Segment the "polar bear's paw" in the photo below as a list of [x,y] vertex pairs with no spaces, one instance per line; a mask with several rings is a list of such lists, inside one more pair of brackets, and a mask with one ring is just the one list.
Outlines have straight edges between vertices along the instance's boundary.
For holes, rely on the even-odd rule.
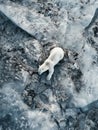
[[50,80],[51,78],[52,77],[48,75],[47,78],[47,80]]

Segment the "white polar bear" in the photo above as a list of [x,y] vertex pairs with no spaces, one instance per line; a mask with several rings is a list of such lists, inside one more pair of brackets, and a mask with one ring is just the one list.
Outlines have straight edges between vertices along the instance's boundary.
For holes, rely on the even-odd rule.
[[49,73],[47,77],[47,80],[50,80],[52,76],[54,71],[54,67],[59,61],[63,59],[64,55],[64,53],[63,49],[59,47],[57,47],[53,48],[50,52],[50,55],[49,56],[41,66],[39,66],[38,72],[40,75],[44,72],[48,70],[49,70]]

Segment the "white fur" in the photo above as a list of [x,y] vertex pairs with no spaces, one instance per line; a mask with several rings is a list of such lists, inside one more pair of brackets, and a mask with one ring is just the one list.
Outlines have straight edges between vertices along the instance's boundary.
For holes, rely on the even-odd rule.
[[39,66],[38,72],[40,75],[44,72],[48,70],[49,70],[49,73],[47,77],[47,80],[50,80],[52,76],[54,71],[54,67],[59,61],[63,59],[64,55],[64,53],[63,49],[59,47],[57,47],[53,48],[50,52],[50,55],[49,56],[41,66]]

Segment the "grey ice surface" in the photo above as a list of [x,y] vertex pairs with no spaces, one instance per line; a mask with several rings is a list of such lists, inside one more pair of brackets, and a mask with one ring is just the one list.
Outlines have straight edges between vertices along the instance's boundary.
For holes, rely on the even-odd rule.
[[[98,17],[96,12],[98,7],[98,0],[31,0],[0,0],[0,130],[98,130],[98,21]],[[62,61],[56,66],[52,79],[49,81],[45,80],[48,72],[46,72],[40,76],[37,71],[40,64],[41,65],[48,56],[51,49],[56,46],[61,46],[63,49],[68,51],[68,55],[66,55]]]

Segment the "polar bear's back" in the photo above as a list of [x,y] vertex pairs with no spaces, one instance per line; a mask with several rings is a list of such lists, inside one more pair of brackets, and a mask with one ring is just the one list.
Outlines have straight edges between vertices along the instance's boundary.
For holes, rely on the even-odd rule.
[[56,65],[62,58],[63,60],[64,54],[64,53],[63,49],[59,47],[57,47],[53,48],[50,52],[50,56],[48,58],[55,63],[53,64]]

